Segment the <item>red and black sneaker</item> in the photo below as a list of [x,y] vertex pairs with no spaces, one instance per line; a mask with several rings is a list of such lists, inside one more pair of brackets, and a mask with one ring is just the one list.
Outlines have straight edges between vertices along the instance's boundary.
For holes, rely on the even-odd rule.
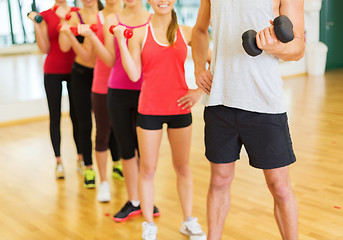
[[156,206],[154,206],[153,213],[153,217],[159,217],[161,214],[159,210]]
[[122,222],[127,221],[130,217],[134,216],[139,215],[142,213],[140,206],[136,207],[133,206],[131,202],[132,201],[128,201],[124,206],[118,213],[113,216],[113,220],[117,222]]

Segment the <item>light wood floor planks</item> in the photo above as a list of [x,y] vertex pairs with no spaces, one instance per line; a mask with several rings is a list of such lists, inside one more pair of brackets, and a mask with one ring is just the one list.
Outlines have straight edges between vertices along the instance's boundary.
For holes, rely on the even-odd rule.
[[[131,240],[140,239],[142,216],[122,224],[114,223],[111,217],[125,202],[127,198],[124,184],[111,179],[112,201],[105,204],[96,202],[96,191],[83,189],[81,176],[77,173],[75,149],[72,140],[71,124],[69,118],[64,117],[62,123],[62,155],[66,170],[66,179],[56,181],[54,177],[54,160],[48,132],[48,121],[39,121],[26,124],[0,128],[0,160],[1,166],[0,181],[0,239],[8,240],[91,239],[111,240],[116,239]],[[289,112],[289,122],[297,161],[290,169],[293,187],[298,201],[300,212],[300,220],[299,227],[301,240],[343,240],[343,69],[326,73],[325,77],[312,77],[302,76],[285,79],[285,90]],[[273,216],[272,199],[266,187],[262,171],[249,167],[246,154],[242,152],[242,159],[238,162],[232,193],[232,206],[226,222],[223,240],[271,240],[280,238]],[[179,232],[182,216],[175,185],[175,175],[172,169],[169,145],[165,133],[161,147],[159,164],[155,179],[156,193],[156,205],[160,208],[162,216],[156,220],[159,240],[181,240],[188,239]],[[194,122],[191,161],[194,180],[194,216],[198,217],[201,224],[206,230],[206,197],[209,179],[209,165],[204,156],[202,107],[198,103],[193,112]]]

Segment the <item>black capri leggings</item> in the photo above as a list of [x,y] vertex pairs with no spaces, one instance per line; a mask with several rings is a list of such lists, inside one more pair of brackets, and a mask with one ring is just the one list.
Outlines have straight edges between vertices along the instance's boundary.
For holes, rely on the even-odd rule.
[[140,91],[138,90],[132,90],[114,89],[108,88],[108,104],[107,104],[110,116],[112,127],[116,136],[121,157],[125,160],[127,160],[135,156],[135,150],[139,151],[138,150],[138,145],[136,129],[137,111],[138,106],[138,102]]
[[86,67],[74,62],[72,69],[71,80],[72,98],[72,102],[75,110],[77,122],[79,127],[79,132],[78,141],[80,145],[85,165],[87,166],[92,165],[92,142],[91,138],[92,128],[92,118],[91,109],[92,111],[91,102],[91,90],[93,78],[93,68]]
[[120,157],[118,152],[118,148],[116,139],[112,129],[109,115],[107,105],[107,94],[100,94],[92,92],[92,103],[95,119],[96,127],[95,150],[100,152],[105,151],[109,148],[111,153],[112,159],[114,161],[118,161]]
[[62,82],[66,81],[67,90],[68,90],[69,99],[70,117],[72,122],[73,128],[73,133],[74,139],[78,153],[81,153],[79,144],[78,143],[78,125],[76,119],[75,110],[71,101],[72,95],[71,82],[70,78],[70,74],[44,74],[44,84],[47,100],[49,110],[50,124],[50,136],[55,156],[60,158],[61,154],[60,152],[61,138],[60,124],[61,122],[61,108],[62,86]]

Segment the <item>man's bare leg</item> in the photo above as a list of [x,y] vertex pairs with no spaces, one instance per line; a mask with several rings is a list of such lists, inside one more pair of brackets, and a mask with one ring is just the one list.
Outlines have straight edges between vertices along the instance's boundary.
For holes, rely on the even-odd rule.
[[288,167],[283,167],[275,169],[264,170],[266,181],[269,189],[274,199],[274,213],[281,235],[284,240],[298,240],[298,208],[296,200],[291,188],[290,178],[288,172]]
[[231,185],[234,175],[235,163],[217,164],[211,163],[211,177],[209,189],[208,193],[207,206],[208,233],[208,240],[220,240],[222,235],[224,223],[230,207],[230,201],[231,197],[230,195]]

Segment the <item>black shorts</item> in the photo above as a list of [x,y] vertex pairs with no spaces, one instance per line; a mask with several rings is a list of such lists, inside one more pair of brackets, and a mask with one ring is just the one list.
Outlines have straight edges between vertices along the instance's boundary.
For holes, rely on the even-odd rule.
[[206,107],[204,112],[205,128],[205,136],[206,156],[208,160],[214,163],[228,163],[233,162],[240,158],[240,153],[243,143],[249,157],[249,162],[251,166],[262,169],[272,169],[286,166],[292,164],[296,159],[293,150],[289,130],[287,117],[286,113],[278,114],[269,114],[253,112],[227,107],[221,105]]
[[191,113],[179,115],[147,115],[139,114],[138,112],[137,125],[137,126],[147,130],[157,130],[162,129],[164,123],[168,124],[168,128],[182,128],[190,126],[192,123],[192,117]]

